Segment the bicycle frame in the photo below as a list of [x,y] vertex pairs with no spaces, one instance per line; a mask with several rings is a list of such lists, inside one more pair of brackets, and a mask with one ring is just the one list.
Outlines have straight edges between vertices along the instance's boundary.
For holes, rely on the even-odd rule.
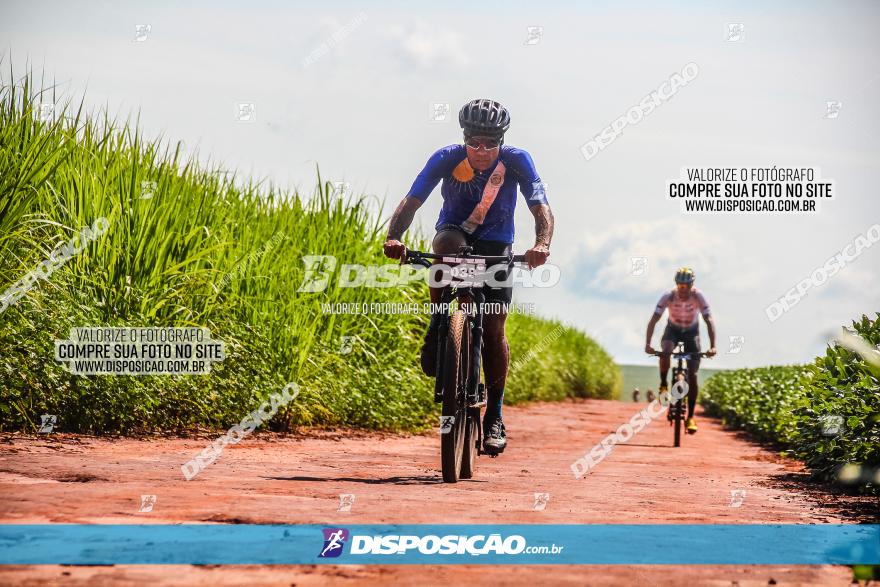
[[[435,402],[442,402],[442,367],[448,324],[452,302],[457,299],[459,304],[475,310],[468,313],[472,339],[471,350],[471,366],[465,391],[469,407],[485,406],[485,390],[480,383],[483,327],[483,309],[485,301],[485,294],[482,288],[472,285],[458,286],[454,281],[443,288],[440,303],[446,313],[446,319],[441,322],[436,369],[437,376],[435,382]],[[457,253],[442,254],[426,253],[413,250],[407,252],[404,263],[420,264],[430,270],[433,264],[431,261],[455,259],[460,260],[484,260],[487,267],[504,264],[511,268],[514,263],[526,261],[524,255],[486,256],[469,254],[473,247],[465,246]]]
[[676,388],[683,389],[683,392],[674,403],[669,405],[672,423],[674,427],[674,447],[680,447],[681,427],[686,412],[684,403],[690,391],[689,386],[689,369],[686,362],[696,357],[703,357],[708,355],[704,352],[696,353],[685,353],[683,342],[678,342],[672,352],[654,352],[654,356],[670,356],[677,362],[672,368],[672,377],[673,385],[667,393],[671,394]]
[[[485,294],[476,276],[477,267],[452,272],[452,279],[441,291],[440,304],[446,317],[440,322],[435,378],[434,401],[442,404],[444,417],[455,414],[445,440],[441,437],[441,464],[444,482],[456,482],[460,478],[468,479],[473,476],[476,455],[484,454],[480,410],[486,403],[486,389],[481,380],[481,366]],[[524,256],[483,256],[469,254],[473,249],[469,246],[460,248],[459,253],[442,255],[409,250],[401,263],[420,264],[430,270],[436,260],[466,265],[469,260],[482,261],[475,264],[487,275],[486,269],[505,263],[509,269],[515,262],[524,260]],[[463,309],[465,333],[449,336],[449,329],[454,319],[453,314],[460,316]],[[459,344],[459,335],[462,343],[469,340],[469,345],[448,356],[447,344],[452,340]],[[462,371],[446,373],[447,364],[457,365],[466,360],[466,372]],[[456,329],[461,327],[462,319],[458,318]],[[453,304],[457,299],[458,307],[453,310]],[[451,389],[451,381],[455,382],[455,389]],[[468,281],[468,273],[475,278]],[[464,436],[459,445],[459,434]],[[450,357],[456,357],[450,364]]]

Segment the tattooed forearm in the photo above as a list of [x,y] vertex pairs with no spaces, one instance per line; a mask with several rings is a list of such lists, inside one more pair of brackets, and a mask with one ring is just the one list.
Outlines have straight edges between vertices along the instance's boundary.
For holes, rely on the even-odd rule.
[[554,227],[554,218],[550,207],[546,204],[539,204],[529,208],[535,218],[536,245],[544,245],[549,247],[552,238]]
[[404,198],[398,206],[390,219],[387,240],[400,240],[405,232],[410,226],[416,212],[423,203],[416,198],[408,196]]

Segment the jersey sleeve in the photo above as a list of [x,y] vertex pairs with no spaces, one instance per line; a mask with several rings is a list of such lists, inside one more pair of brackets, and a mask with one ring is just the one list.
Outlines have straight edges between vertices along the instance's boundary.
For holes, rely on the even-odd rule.
[[671,298],[671,293],[665,293],[660,299],[657,304],[655,310],[655,315],[661,316],[668,306]]
[[520,149],[511,149],[511,163],[521,192],[529,207],[539,204],[548,204],[546,185],[541,179],[537,172],[533,159],[527,151]]
[[448,175],[451,161],[450,151],[450,147],[444,147],[435,152],[428,160],[422,170],[417,176],[410,189],[407,196],[414,197],[423,202],[427,199],[430,194],[445,175]]

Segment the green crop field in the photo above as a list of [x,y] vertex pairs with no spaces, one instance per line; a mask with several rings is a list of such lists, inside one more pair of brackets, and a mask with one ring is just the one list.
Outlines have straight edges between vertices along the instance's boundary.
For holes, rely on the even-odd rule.
[[880,370],[876,350],[880,344],[880,312],[873,316],[863,315],[848,328],[852,335],[860,337],[865,347],[857,351],[840,344],[829,345],[824,355],[805,365],[776,366],[726,371],[708,380],[701,395],[701,401],[709,413],[721,417],[728,426],[744,429],[759,438],[784,446],[790,454],[803,460],[819,478],[855,485],[874,493],[880,493]]

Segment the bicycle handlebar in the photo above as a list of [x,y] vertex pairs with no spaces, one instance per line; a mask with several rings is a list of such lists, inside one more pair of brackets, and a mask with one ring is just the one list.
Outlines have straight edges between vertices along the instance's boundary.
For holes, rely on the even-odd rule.
[[659,357],[666,356],[673,356],[678,357],[687,358],[695,354],[701,357],[711,358],[706,350],[699,353],[677,353],[673,351],[671,352],[655,351],[650,355]]
[[488,265],[504,263],[511,265],[518,262],[525,262],[525,255],[517,255],[487,256],[481,255],[453,253],[441,254],[430,253],[407,249],[401,261],[402,264],[418,264],[430,269],[431,264],[428,260],[434,260],[452,257],[462,259],[472,259],[485,260]]

